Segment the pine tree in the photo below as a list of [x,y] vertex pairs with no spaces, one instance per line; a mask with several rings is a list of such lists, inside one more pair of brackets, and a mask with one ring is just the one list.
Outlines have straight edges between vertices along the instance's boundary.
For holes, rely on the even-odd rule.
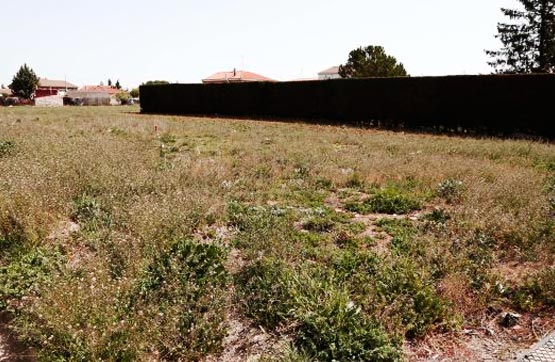
[[112,86],[112,82],[111,79],[108,79],[107,84],[110,88]]
[[120,84],[119,79],[116,81],[115,87],[116,89],[120,89],[122,88]]
[[488,64],[494,68],[497,73],[529,73],[536,72],[540,73],[551,72],[555,71],[555,0],[518,0],[523,6],[523,10],[501,8],[502,13],[512,22],[498,24],[498,32],[496,36],[503,44],[502,49],[485,52],[494,59]]
[[356,49],[350,52],[348,60],[346,64],[339,67],[339,73],[341,77],[346,78],[381,77],[397,77],[408,76],[408,75],[402,63],[398,63],[395,57],[387,55],[383,47],[379,46],[369,46],[364,48],[362,47]]
[[19,70],[14,77],[9,87],[14,95],[26,99],[32,99],[39,82],[39,79],[33,70],[25,64],[19,68]]

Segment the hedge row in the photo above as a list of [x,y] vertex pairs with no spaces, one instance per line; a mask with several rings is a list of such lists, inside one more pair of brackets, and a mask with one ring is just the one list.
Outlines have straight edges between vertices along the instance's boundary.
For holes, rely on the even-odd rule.
[[481,76],[418,77],[404,78],[348,79],[296,82],[224,84],[177,84],[140,86],[141,108],[144,113],[155,113],[189,115],[215,115],[219,116],[319,120],[343,124],[380,124],[385,126],[452,130],[461,129],[477,132],[498,133],[528,133],[546,137],[555,137],[555,75],[487,75]]

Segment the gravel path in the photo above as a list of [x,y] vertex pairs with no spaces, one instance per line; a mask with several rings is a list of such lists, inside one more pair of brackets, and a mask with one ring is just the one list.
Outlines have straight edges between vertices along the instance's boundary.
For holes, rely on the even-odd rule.
[[543,340],[530,350],[520,361],[523,362],[555,362],[555,332]]

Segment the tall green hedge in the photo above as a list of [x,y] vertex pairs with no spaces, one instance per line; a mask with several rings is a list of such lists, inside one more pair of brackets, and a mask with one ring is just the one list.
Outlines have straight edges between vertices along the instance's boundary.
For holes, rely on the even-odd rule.
[[522,132],[548,137],[555,137],[555,75],[502,75],[350,79],[296,82],[224,84],[177,84],[140,86],[141,104],[143,113],[154,113],[192,115],[209,115],[243,117],[315,120],[343,124],[379,124],[392,127],[425,128],[493,133],[509,133]]

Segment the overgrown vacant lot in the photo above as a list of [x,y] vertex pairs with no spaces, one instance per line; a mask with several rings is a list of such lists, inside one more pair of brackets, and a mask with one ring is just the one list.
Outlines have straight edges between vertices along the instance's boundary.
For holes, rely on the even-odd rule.
[[[435,355],[448,359],[509,358],[552,325],[555,302],[554,233],[555,193],[555,146],[531,141],[475,139],[400,133],[335,126],[139,115],[136,108],[76,108],[72,109],[0,108],[0,309],[12,315],[11,328],[46,361],[216,360],[241,362],[253,356],[265,361],[383,361],[428,359]],[[499,323],[507,310],[523,314],[514,327],[502,327]]]

